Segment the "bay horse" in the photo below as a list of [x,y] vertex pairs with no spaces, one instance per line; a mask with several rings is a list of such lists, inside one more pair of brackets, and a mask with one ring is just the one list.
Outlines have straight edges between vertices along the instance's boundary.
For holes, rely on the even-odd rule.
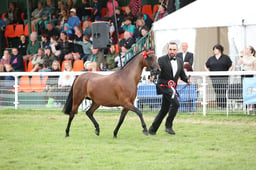
[[137,94],[137,86],[141,78],[141,76],[144,66],[154,71],[160,70],[156,57],[153,51],[144,50],[131,58],[121,69],[114,72],[109,75],[103,75],[98,73],[92,72],[87,72],[80,75],[75,79],[72,86],[65,104],[63,110],[64,113],[69,115],[68,123],[66,129],[66,137],[68,137],[72,120],[77,112],[78,108],[81,103],[85,98],[93,101],[90,107],[86,112],[86,114],[95,126],[95,133],[98,137],[100,133],[99,125],[93,115],[95,110],[100,106],[104,106],[113,107],[119,106],[123,107],[118,123],[113,133],[113,134],[116,139],[119,128],[122,124],[127,113],[130,110],[134,112],[139,116],[143,129],[143,133],[148,136],[148,131],[141,111],[133,105],[135,99]]

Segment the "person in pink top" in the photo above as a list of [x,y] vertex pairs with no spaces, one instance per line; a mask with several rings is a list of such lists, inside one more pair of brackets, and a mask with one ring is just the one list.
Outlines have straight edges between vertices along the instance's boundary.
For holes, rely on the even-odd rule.
[[[107,5],[107,12],[106,17],[112,17],[114,13],[113,4],[112,0],[108,0]],[[118,2],[115,0],[114,2],[115,8],[119,6]]]

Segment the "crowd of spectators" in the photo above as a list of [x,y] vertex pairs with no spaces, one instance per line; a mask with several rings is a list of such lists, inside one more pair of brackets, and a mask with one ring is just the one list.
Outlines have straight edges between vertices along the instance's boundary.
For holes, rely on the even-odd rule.
[[[116,48],[115,44],[120,43],[120,55],[124,57],[124,51],[127,51],[132,45],[146,34],[151,28],[154,17],[141,12],[141,1],[132,1],[126,6],[121,8],[116,0],[114,1],[115,11],[113,9],[113,4],[112,0],[107,1],[106,8],[106,12],[103,14],[101,1],[95,0],[91,3],[87,0],[81,0],[82,5],[77,6],[72,0],[67,0],[65,4],[62,0],[59,0],[56,7],[52,0],[46,0],[46,3],[38,1],[36,8],[31,10],[31,24],[33,32],[31,33],[30,38],[21,34],[19,44],[10,48],[17,48],[22,63],[28,65],[30,60],[34,66],[33,71],[49,71],[54,60],[59,61],[61,67],[64,60],[71,60],[72,64],[76,60],[83,60],[85,64],[85,71],[89,63],[95,62],[93,70],[101,71],[106,70],[116,70],[121,65],[117,58],[119,49],[115,49],[115,54],[109,46],[104,49],[93,49],[92,46],[93,42],[92,35],[92,22],[107,21],[110,23],[110,41],[114,46],[111,48]],[[21,12],[15,2],[11,2],[8,10],[3,21],[2,19],[3,25],[14,24],[27,24],[28,21],[26,15],[21,18]],[[116,59],[106,61],[107,56],[113,55],[114,53]],[[101,55],[96,55],[96,57],[102,57],[102,59],[94,58],[95,55],[93,51],[97,51],[97,53],[104,53]],[[117,22],[117,31],[114,26],[115,21],[114,13],[116,14]],[[166,13],[166,5],[161,4],[159,8],[164,10]],[[7,71],[5,66],[1,65],[1,71]],[[162,12],[161,13],[156,19],[160,19]],[[19,69],[19,71],[24,71],[25,66],[24,69]],[[117,32],[119,36],[119,40],[117,37]],[[13,72],[18,70],[12,69]]]

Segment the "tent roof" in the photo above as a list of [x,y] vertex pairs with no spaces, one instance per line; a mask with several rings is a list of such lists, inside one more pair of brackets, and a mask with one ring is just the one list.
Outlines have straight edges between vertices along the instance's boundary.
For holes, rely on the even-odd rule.
[[154,31],[161,30],[177,29],[196,28],[211,27],[234,26],[243,25],[241,24],[248,25],[256,25],[256,18],[255,20],[256,12],[255,8],[256,6],[256,1],[252,0],[242,0],[244,1],[236,0],[198,0],[186,6],[177,11],[154,23],[153,29]]

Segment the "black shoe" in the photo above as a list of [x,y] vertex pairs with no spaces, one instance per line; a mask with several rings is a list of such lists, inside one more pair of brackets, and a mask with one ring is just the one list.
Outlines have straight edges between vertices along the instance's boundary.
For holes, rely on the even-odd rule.
[[165,132],[171,135],[175,135],[175,133],[173,129],[171,128],[167,128],[166,127]]

